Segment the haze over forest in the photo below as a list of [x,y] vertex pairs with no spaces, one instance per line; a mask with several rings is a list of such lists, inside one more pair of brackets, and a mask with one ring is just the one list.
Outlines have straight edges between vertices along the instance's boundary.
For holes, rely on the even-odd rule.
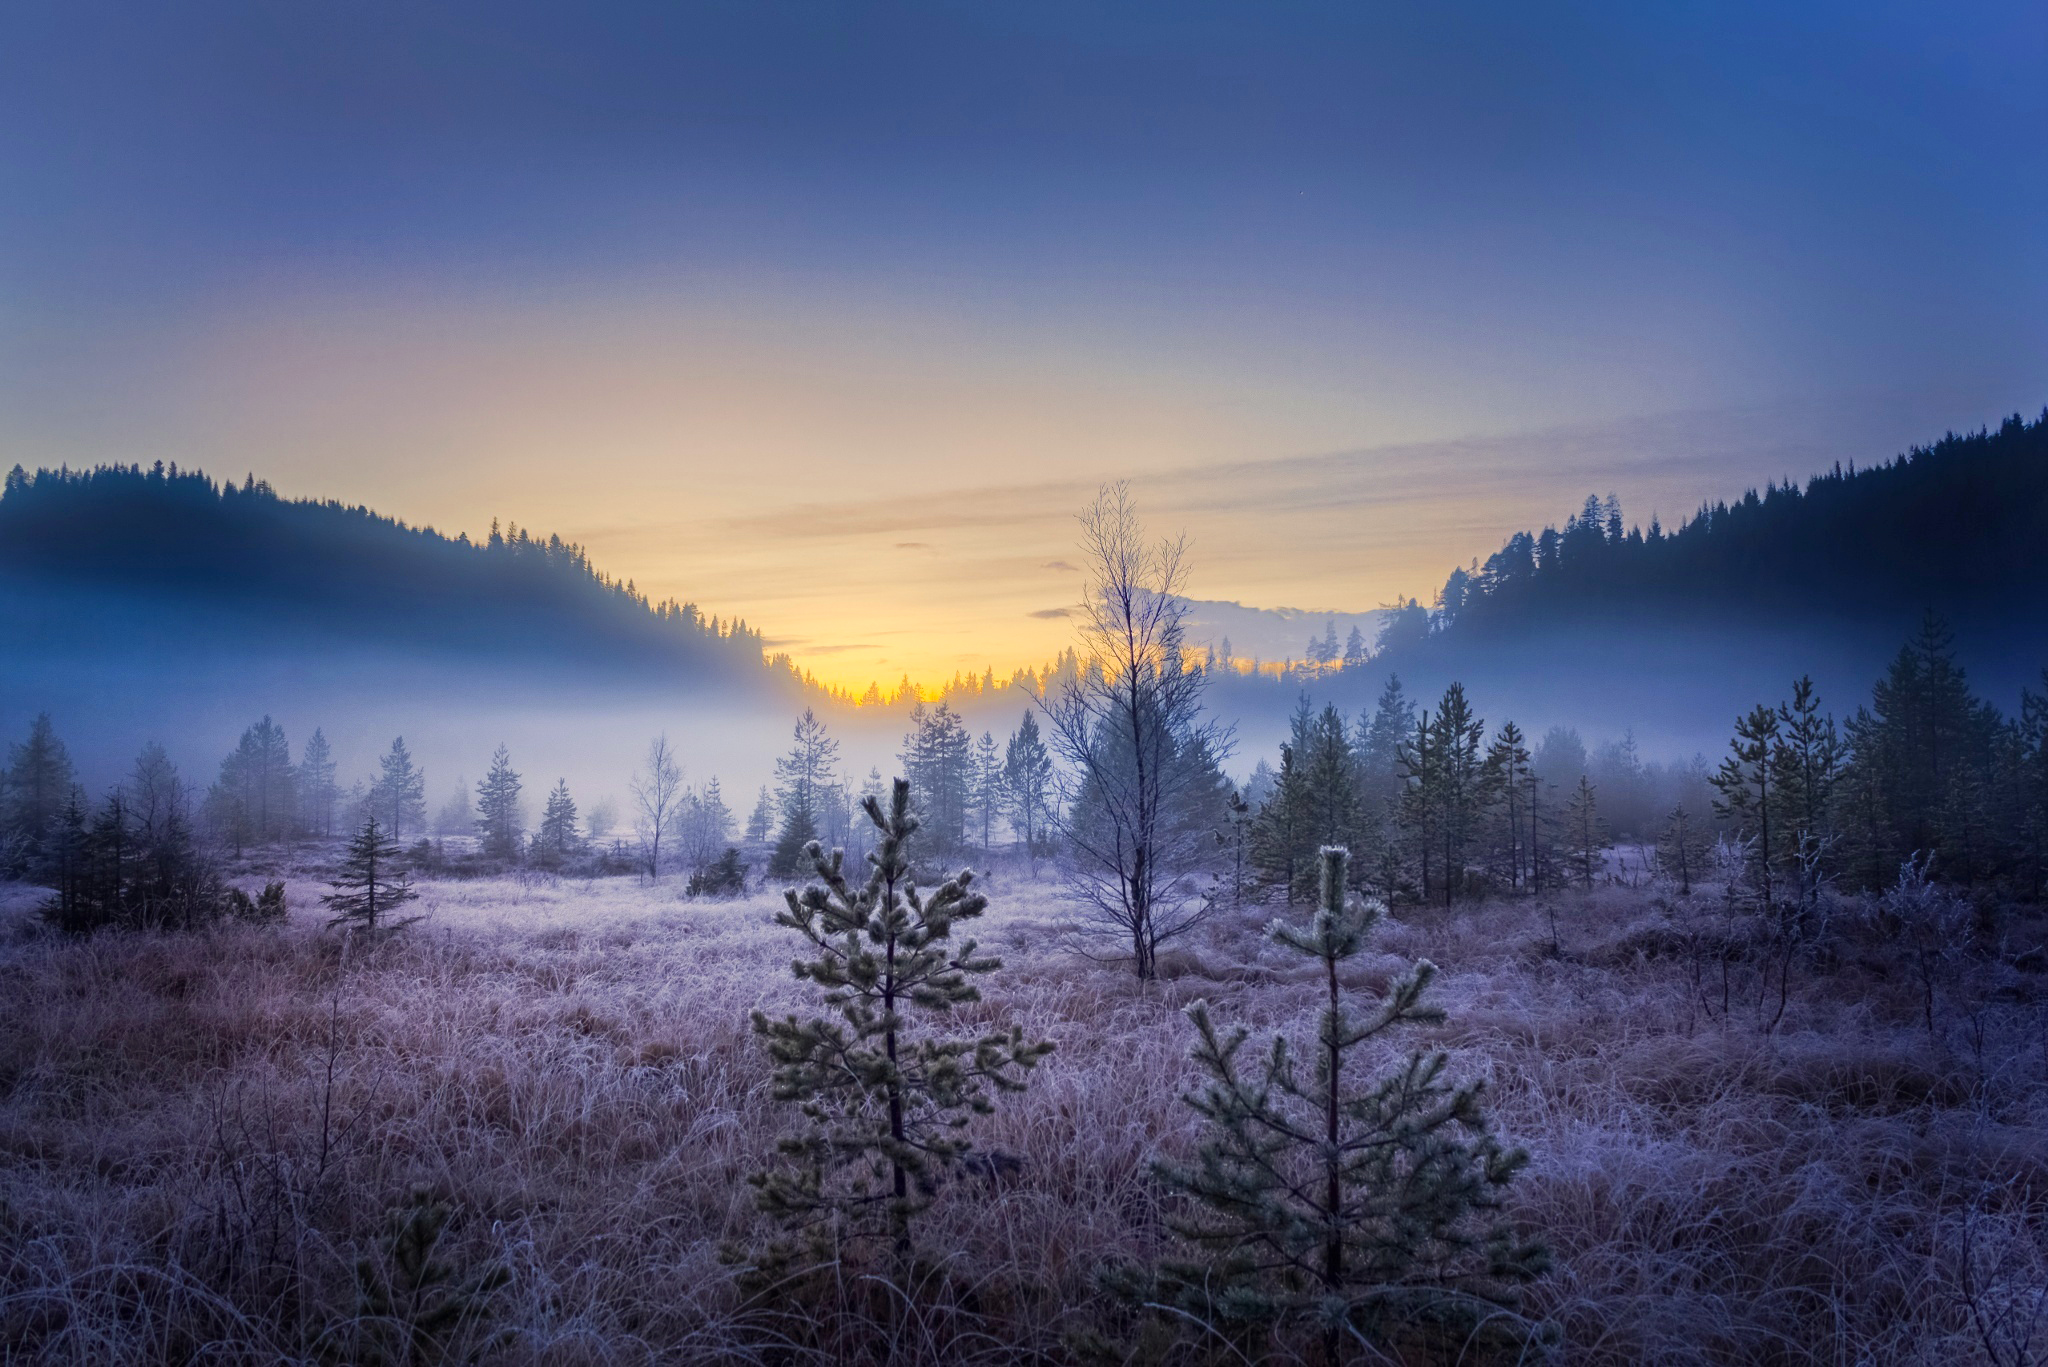
[[[402,731],[437,773],[468,774],[501,741],[596,792],[616,790],[645,731],[671,728],[690,763],[750,792],[793,711],[813,705],[840,722],[860,760],[893,756],[911,702],[948,700],[977,729],[1005,731],[1045,688],[1058,657],[936,679],[876,680],[863,690],[820,684],[806,662],[770,645],[772,626],[719,615],[716,604],[655,602],[556,535],[510,526],[473,545],[357,506],[280,498],[252,474],[238,484],[172,468],[103,467],[82,472],[16,470],[0,498],[0,627],[19,648],[0,686],[0,721],[18,732],[39,711],[93,720],[77,744],[88,770],[110,778],[144,739],[159,739],[196,765],[262,714],[303,733],[318,725],[363,765]],[[1897,456],[1852,457],[1821,474],[1717,500],[1667,527],[1598,496],[1448,573],[1432,601],[1348,615],[1193,602],[1186,627],[1190,652],[1213,664],[1212,710],[1241,736],[1240,774],[1272,750],[1298,697],[1364,708],[1395,674],[1420,696],[1461,680],[1488,714],[1577,728],[1594,744],[1632,734],[1643,752],[1674,761],[1713,749],[1730,716],[1806,674],[1833,698],[1859,695],[1926,611],[1945,617],[1979,686],[2009,706],[2040,666],[2032,657],[2048,620],[2048,461],[2042,421],[2013,417],[1972,436],[1949,436]]]

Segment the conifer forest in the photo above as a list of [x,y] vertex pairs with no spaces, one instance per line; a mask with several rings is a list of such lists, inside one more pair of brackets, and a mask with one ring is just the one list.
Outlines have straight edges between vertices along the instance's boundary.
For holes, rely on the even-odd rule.
[[0,1367],[2048,1367],[2048,277],[2041,273],[2048,27],[2039,8],[1328,6],[587,5],[109,5],[0,7],[0,1200]]

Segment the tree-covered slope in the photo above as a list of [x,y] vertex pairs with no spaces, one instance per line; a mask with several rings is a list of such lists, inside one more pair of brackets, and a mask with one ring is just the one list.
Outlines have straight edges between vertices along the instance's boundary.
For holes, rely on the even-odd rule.
[[1955,435],[1873,467],[1840,469],[1703,508],[1676,530],[1624,528],[1619,508],[1594,498],[1562,528],[1518,534],[1474,573],[1455,571],[1441,593],[1434,627],[1446,635],[1470,639],[1511,627],[1573,619],[1606,611],[1700,616],[1731,624],[1757,616],[1909,623],[1928,608],[1971,623],[2039,618],[2048,603],[2048,411],[2030,425],[2015,414],[1994,431]]
[[385,650],[536,663],[594,673],[626,672],[703,680],[714,675],[758,679],[764,670],[761,637],[742,623],[706,619],[692,604],[657,603],[594,569],[581,547],[517,530],[476,544],[336,502],[282,499],[253,478],[239,486],[160,466],[9,473],[0,497],[0,629],[10,629],[16,646],[54,650],[84,646],[118,658],[140,634],[157,651],[239,645],[257,653],[318,648],[369,653]]

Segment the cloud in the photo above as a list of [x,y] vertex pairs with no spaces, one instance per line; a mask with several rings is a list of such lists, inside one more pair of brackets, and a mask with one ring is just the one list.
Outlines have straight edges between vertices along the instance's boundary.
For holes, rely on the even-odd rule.
[[1074,615],[1074,609],[1070,607],[1059,607],[1033,611],[1028,614],[1033,619],[1054,619],[1067,618]]
[[1075,573],[1081,572],[1077,567],[1063,560],[1054,560],[1042,564],[1041,568],[1055,571]]
[[894,543],[895,549],[904,550],[933,550],[932,544],[924,541],[903,541]]

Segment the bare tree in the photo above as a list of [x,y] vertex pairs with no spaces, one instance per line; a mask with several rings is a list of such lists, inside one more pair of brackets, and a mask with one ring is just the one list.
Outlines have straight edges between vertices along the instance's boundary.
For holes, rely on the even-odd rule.
[[1105,485],[1080,519],[1090,576],[1079,634],[1083,666],[1041,704],[1053,749],[1064,762],[1062,831],[1069,847],[1068,878],[1092,930],[1122,940],[1140,980],[1153,977],[1159,945],[1191,929],[1207,909],[1186,878],[1208,854],[1205,845],[1217,813],[1196,812],[1230,743],[1227,730],[1202,719],[1201,694],[1207,676],[1184,655],[1186,537],[1148,542],[1126,483]]
[[635,774],[628,786],[637,805],[638,826],[646,849],[650,878],[659,881],[662,838],[677,817],[683,794],[683,771],[664,732],[649,743],[643,772]]

